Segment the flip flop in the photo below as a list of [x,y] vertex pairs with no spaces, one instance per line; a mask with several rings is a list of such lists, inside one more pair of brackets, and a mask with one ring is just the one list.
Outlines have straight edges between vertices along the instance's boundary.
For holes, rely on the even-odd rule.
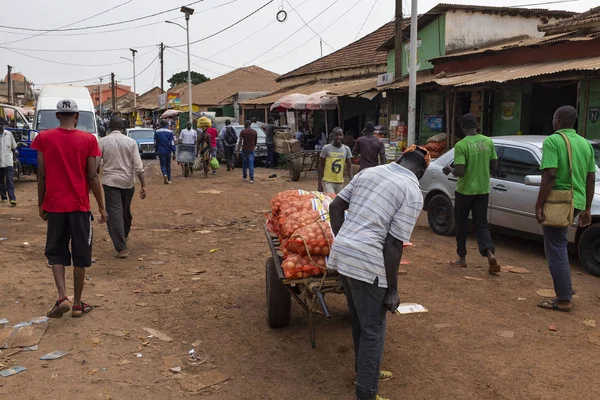
[[452,261],[448,261],[447,264],[451,266],[463,268],[467,268],[467,263],[461,263],[457,262],[460,260],[456,260]]
[[55,304],[53,308],[47,313],[47,317],[50,318],[61,318],[63,314],[64,314],[71,310],[71,306],[68,300],[68,296],[58,300]]
[[92,311],[93,310],[93,306],[82,301],[81,305],[75,306],[72,307],[72,317],[74,318],[78,318]]
[[555,301],[551,300],[545,300],[539,303],[538,302],[538,307],[545,309],[546,309],[565,312],[570,312],[572,308],[571,304],[567,307],[563,307],[558,305]]

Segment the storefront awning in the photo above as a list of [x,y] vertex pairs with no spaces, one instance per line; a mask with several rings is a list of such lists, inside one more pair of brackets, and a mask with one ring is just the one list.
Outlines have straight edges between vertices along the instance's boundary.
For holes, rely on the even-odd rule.
[[257,105],[266,106],[270,106],[278,100],[287,95],[295,93],[309,95],[318,92],[326,91],[326,95],[339,97],[358,94],[359,95],[375,88],[376,84],[376,78],[369,78],[365,79],[341,81],[332,83],[315,83],[292,87],[282,89],[269,95],[239,103],[243,106],[253,106]]

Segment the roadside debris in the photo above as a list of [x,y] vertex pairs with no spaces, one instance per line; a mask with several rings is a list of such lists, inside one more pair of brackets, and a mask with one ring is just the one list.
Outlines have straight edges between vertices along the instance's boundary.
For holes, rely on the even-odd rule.
[[180,373],[182,370],[180,366],[176,366],[178,367],[169,368],[170,371],[174,373]]
[[194,213],[192,211],[184,210],[172,210],[173,214],[180,216],[190,215]]
[[145,327],[141,328],[151,335],[159,339],[160,340],[167,342],[171,342],[174,340],[167,335],[157,330],[151,328]]
[[26,322],[22,322],[17,324],[12,327],[5,327],[0,330],[0,348],[11,348],[30,347],[38,344],[41,338],[44,334],[48,326],[48,317],[38,317]]
[[144,307],[148,306],[148,303],[142,302],[138,302],[140,303],[135,303],[136,306]]
[[586,326],[594,328],[596,327],[596,321],[591,319],[587,319],[583,322]]
[[19,373],[27,370],[27,368],[19,366],[14,366],[16,367],[13,367],[0,371],[0,376],[4,377],[8,377]]
[[434,328],[438,329],[442,329],[451,327],[451,324],[447,323],[442,323],[438,324],[433,324]]
[[223,192],[218,190],[212,189],[208,190],[202,190],[197,192],[197,194],[219,194]]
[[465,276],[464,278],[468,280],[479,281],[483,281],[483,279],[481,278],[475,277]]
[[213,253],[218,251],[222,249],[219,248],[214,248],[216,249],[212,249],[208,252],[210,253]]
[[538,289],[536,292],[539,296],[548,298],[552,298],[556,297],[556,295],[554,289]]
[[199,230],[201,231],[196,231],[196,233],[203,234],[203,235],[208,234],[209,234],[213,231],[207,230]]
[[200,374],[196,375],[187,375],[178,381],[183,389],[190,392],[197,392],[207,388],[221,383],[226,381],[231,378],[221,372],[215,369],[211,370],[205,371]]
[[396,313],[402,315],[406,314],[421,313],[427,313],[428,311],[424,306],[419,304],[413,303],[401,303],[396,310]]
[[127,365],[132,363],[132,361],[125,359],[123,359],[116,363],[118,364],[115,365],[120,366]]
[[507,272],[521,274],[532,274],[532,272],[526,268],[514,266],[503,266],[501,267],[502,271]]
[[45,356],[40,357],[40,360],[55,360],[60,358],[69,353],[60,350],[57,350],[53,351],[44,355]]
[[550,325],[549,326],[549,330],[551,331],[555,331],[555,332],[559,330],[557,329],[556,325],[552,324]]
[[515,334],[515,332],[513,331],[503,330],[499,330],[498,332],[497,330],[497,335],[504,338],[513,338]]

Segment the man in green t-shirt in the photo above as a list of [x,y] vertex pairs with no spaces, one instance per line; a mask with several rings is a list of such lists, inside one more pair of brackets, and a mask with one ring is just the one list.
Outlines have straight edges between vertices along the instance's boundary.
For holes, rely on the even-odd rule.
[[[577,112],[575,108],[570,106],[562,106],[554,113],[553,126],[556,132],[544,141],[541,168],[543,170],[542,181],[536,204],[536,217],[539,223],[544,221],[543,206],[552,190],[569,190],[573,187],[573,204],[576,212],[579,216],[579,227],[585,227],[591,224],[591,205],[594,195],[596,166],[593,148],[587,140],[577,134],[574,128],[577,118]],[[556,298],[552,300],[545,300],[537,305],[542,308],[561,311],[570,311],[572,307],[572,297],[573,293],[567,247],[568,243],[568,227],[557,227],[543,226],[545,252],[550,272],[553,279]],[[569,164],[569,159],[566,141],[560,133],[564,134],[570,143],[572,151],[572,174]]]
[[466,136],[456,144],[454,151],[454,168],[447,166],[442,171],[447,175],[451,173],[458,177],[458,181],[455,194],[455,212],[457,251],[458,260],[449,262],[452,266],[467,267],[466,258],[467,250],[466,245],[468,222],[468,217],[471,212],[480,254],[488,259],[489,269],[489,274],[497,274],[501,271],[495,257],[495,248],[489,230],[487,216],[490,188],[490,169],[495,172],[497,168],[497,157],[492,139],[477,133],[477,118],[472,114],[465,114],[461,120],[462,131]]

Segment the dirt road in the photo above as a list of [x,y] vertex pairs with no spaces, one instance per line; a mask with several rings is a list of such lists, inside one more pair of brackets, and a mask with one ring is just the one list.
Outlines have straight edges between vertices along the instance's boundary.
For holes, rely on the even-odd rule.
[[[271,196],[288,188],[316,189],[314,175],[293,184],[285,178],[267,179],[268,172],[258,168],[255,185],[242,182],[239,170],[229,173],[221,169],[216,177],[173,178],[174,185],[162,185],[158,166],[152,161],[148,169],[149,191],[147,200],[134,199],[134,227],[130,239],[130,259],[112,259],[113,250],[105,226],[95,225],[94,254],[98,261],[90,268],[84,298],[98,307],[89,315],[76,321],[66,314],[61,320],[51,320],[37,351],[21,352],[9,357],[0,354],[0,364],[25,366],[28,370],[0,380],[0,399],[175,399],[200,397],[210,399],[353,399],[353,357],[349,316],[342,296],[327,297],[334,319],[317,321],[317,349],[311,349],[303,310],[294,303],[292,323],[286,329],[272,330],[265,323],[264,266],[268,251],[262,227]],[[600,353],[600,281],[574,266],[575,310],[569,314],[541,310],[534,305],[542,299],[535,291],[552,287],[540,243],[495,236],[500,264],[529,268],[532,274],[503,273],[500,277],[487,276],[484,261],[477,256],[473,239],[469,238],[469,269],[454,269],[444,264],[454,256],[454,239],[434,235],[427,226],[424,212],[413,236],[415,247],[405,250],[408,274],[400,277],[401,301],[422,303],[430,313],[388,317],[386,349],[382,366],[394,372],[395,378],[381,385],[381,393],[394,399],[600,399],[598,380]],[[7,318],[11,325],[45,314],[57,297],[51,273],[44,261],[45,224],[37,218],[35,182],[17,183],[18,208],[0,207],[0,247],[0,319]],[[69,351],[60,360],[40,361],[40,356],[54,350]],[[196,348],[199,358],[192,367],[187,363],[188,350]],[[159,330],[173,341],[152,337],[143,327]],[[583,324],[586,318],[598,321],[596,329]],[[181,365],[182,373],[170,372],[169,367]],[[223,381],[198,392],[202,385]]]

